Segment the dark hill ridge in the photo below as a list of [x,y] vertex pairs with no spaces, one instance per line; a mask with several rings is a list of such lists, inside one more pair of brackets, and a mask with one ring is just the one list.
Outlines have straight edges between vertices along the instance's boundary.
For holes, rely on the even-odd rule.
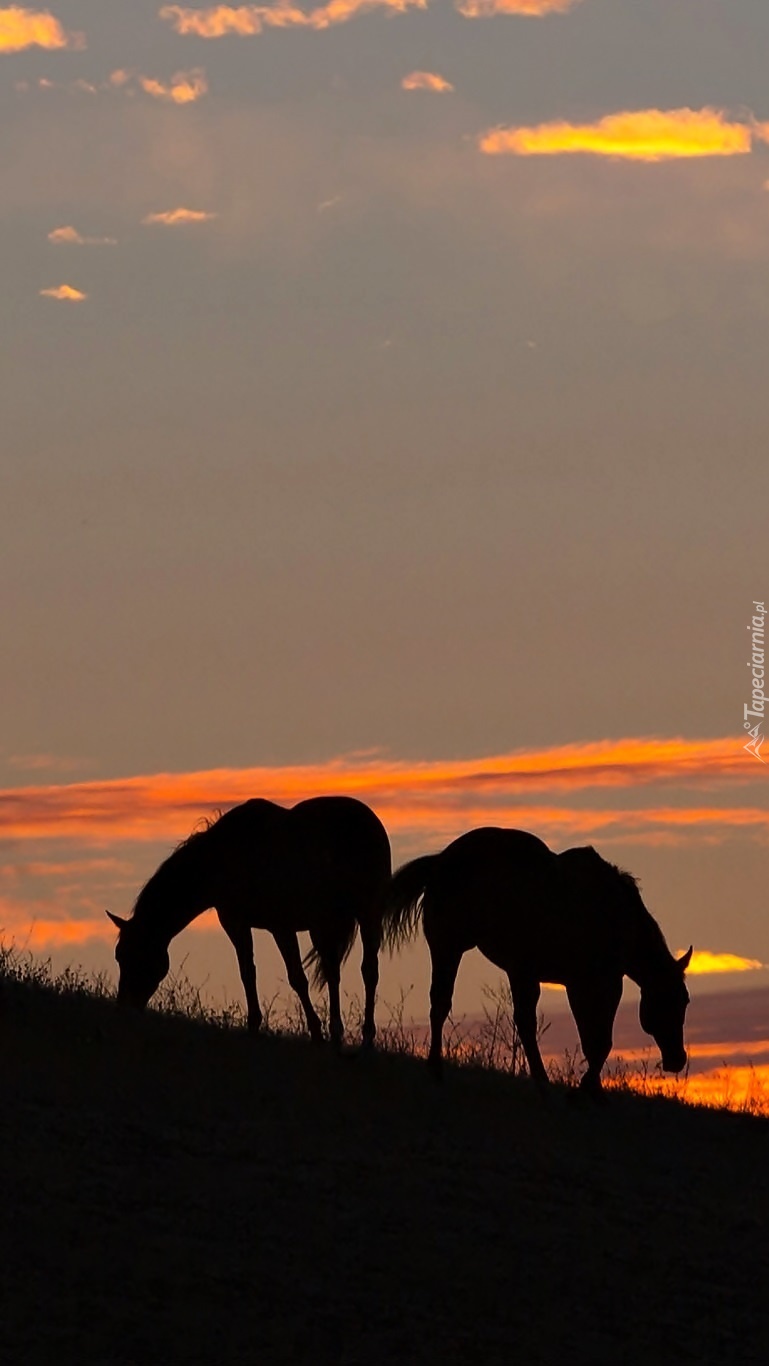
[[109,1002],[12,981],[4,986],[2,1025],[2,1294],[0,1356],[3,1366],[74,1363],[155,1366],[170,1363],[332,1363],[336,1366],[445,1363],[742,1363],[765,1361],[769,1330],[769,1123],[616,1094],[600,1109],[569,1106],[561,1089],[544,1108],[525,1084],[500,1075],[451,1068],[441,1088],[418,1061],[390,1056],[339,1058],[294,1039],[263,1039],[161,1016],[126,1019]]

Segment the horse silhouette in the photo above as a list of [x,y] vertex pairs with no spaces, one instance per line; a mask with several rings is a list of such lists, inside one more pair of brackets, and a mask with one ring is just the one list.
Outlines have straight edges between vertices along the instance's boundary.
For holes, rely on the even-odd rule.
[[659,1045],[664,1070],[678,1073],[687,1063],[682,1027],[689,998],[684,979],[692,948],[678,960],[670,953],[659,926],[644,905],[635,878],[602,858],[593,847],[574,848],[557,855],[533,834],[514,830],[484,827],[461,836],[440,853],[416,859],[400,868],[392,878],[384,920],[384,938],[392,949],[414,936],[421,918],[432,961],[429,1064],[440,1074],[443,1026],[450,1011],[456,976],[463,953],[475,946],[509,977],[516,1025],[533,1079],[542,1087],[549,1081],[538,1046],[536,1010],[542,982],[564,984],[588,1066],[580,1086],[596,1094],[601,1092],[601,1070],[611,1050],[613,1025],[626,973],[641,988],[640,1023]]
[[384,899],[391,872],[390,843],[384,826],[370,808],[354,798],[332,796],[309,799],[289,809],[259,798],[238,805],[185,840],[159,867],[138,895],[130,919],[106,913],[119,930],[115,954],[119,967],[118,1002],[144,1008],[169,970],[168,943],[198,915],[212,907],[234,947],[246,998],[249,1030],[258,1031],[263,1021],[257,990],[251,927],[270,930],[283,957],[289,982],[300,999],[312,1039],[322,1040],[322,1024],[312,1005],[296,934],[308,929],[314,950],[310,955],[317,984],[328,986],[330,1035],[339,1044],[344,1034],[339,997],[341,965],[351,949],[359,926],[363,945],[362,974],[365,990],[363,1041],[370,1045],[375,1037],[374,1011]]

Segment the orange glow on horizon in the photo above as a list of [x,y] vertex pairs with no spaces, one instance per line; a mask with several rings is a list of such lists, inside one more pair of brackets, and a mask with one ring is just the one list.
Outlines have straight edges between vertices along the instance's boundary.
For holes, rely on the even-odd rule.
[[[657,1094],[681,1100],[689,1104],[746,1113],[769,1118],[769,1064],[752,1064],[726,1064],[719,1068],[690,1074],[685,1078],[646,1077],[639,1075],[636,1080],[631,1072],[623,1083],[644,1094]],[[611,1090],[613,1082],[609,1079],[605,1084]]]
[[667,111],[652,109],[609,114],[592,124],[577,125],[556,121],[528,127],[499,127],[482,134],[479,140],[480,150],[488,155],[511,154],[521,156],[557,155],[578,153],[651,162],[681,158],[742,155],[752,150],[751,126],[743,123],[729,122],[723,112],[712,108],[697,110],[683,108]]

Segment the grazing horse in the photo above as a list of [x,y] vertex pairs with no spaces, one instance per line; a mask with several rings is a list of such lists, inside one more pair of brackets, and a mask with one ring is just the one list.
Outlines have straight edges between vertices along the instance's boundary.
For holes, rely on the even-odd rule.
[[665,1071],[678,1072],[687,1064],[682,1027],[689,998],[684,979],[692,948],[678,960],[670,953],[659,926],[645,907],[633,876],[602,859],[592,847],[575,848],[556,855],[539,838],[526,832],[484,827],[461,836],[439,854],[419,858],[401,867],[392,880],[384,920],[384,938],[392,949],[414,935],[421,918],[432,961],[430,1065],[440,1074],[443,1025],[450,1011],[456,976],[462,955],[474,946],[508,975],[516,1024],[532,1078],[542,1087],[549,1081],[538,1046],[536,1009],[543,981],[565,985],[588,1067],[580,1086],[597,1095],[601,1090],[601,1070],[611,1050],[613,1025],[626,974],[639,985],[641,1027],[658,1042]]
[[363,947],[362,974],[365,990],[363,1042],[370,1045],[375,1037],[374,1011],[384,899],[391,872],[390,842],[384,827],[371,808],[351,797],[333,796],[308,799],[290,809],[256,798],[235,807],[186,840],[163,862],[139,893],[130,919],[107,913],[119,930],[115,954],[119,967],[118,1001],[144,1008],[169,969],[168,943],[197,916],[212,906],[235,949],[247,1003],[249,1030],[258,1031],[262,1022],[256,983],[251,927],[271,931],[285,963],[289,982],[301,1001],[310,1035],[316,1041],[322,1040],[322,1025],[311,1003],[297,938],[299,930],[309,930],[316,981],[328,986],[330,1035],[338,1045],[344,1035],[339,996],[341,964],[351,950],[359,925]]

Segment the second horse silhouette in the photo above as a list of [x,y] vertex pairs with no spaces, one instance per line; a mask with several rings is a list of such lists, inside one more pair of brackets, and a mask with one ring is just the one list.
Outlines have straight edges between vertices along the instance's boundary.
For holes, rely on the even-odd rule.
[[516,1025],[533,1079],[543,1087],[549,1080],[538,1046],[536,1009],[543,981],[565,985],[588,1067],[580,1086],[595,1093],[601,1092],[601,1070],[611,1051],[614,1020],[626,974],[641,988],[640,1023],[659,1045],[664,1070],[678,1072],[687,1064],[682,1027],[689,998],[684,979],[692,949],[677,960],[669,951],[659,926],[645,907],[634,877],[601,858],[592,847],[571,849],[556,855],[535,835],[515,830],[480,828],[463,835],[438,854],[419,858],[403,866],[392,879],[384,921],[385,942],[393,949],[414,935],[421,919],[432,959],[429,1063],[437,1073],[441,1069],[443,1025],[450,1011],[456,975],[463,954],[474,946],[509,976]]

